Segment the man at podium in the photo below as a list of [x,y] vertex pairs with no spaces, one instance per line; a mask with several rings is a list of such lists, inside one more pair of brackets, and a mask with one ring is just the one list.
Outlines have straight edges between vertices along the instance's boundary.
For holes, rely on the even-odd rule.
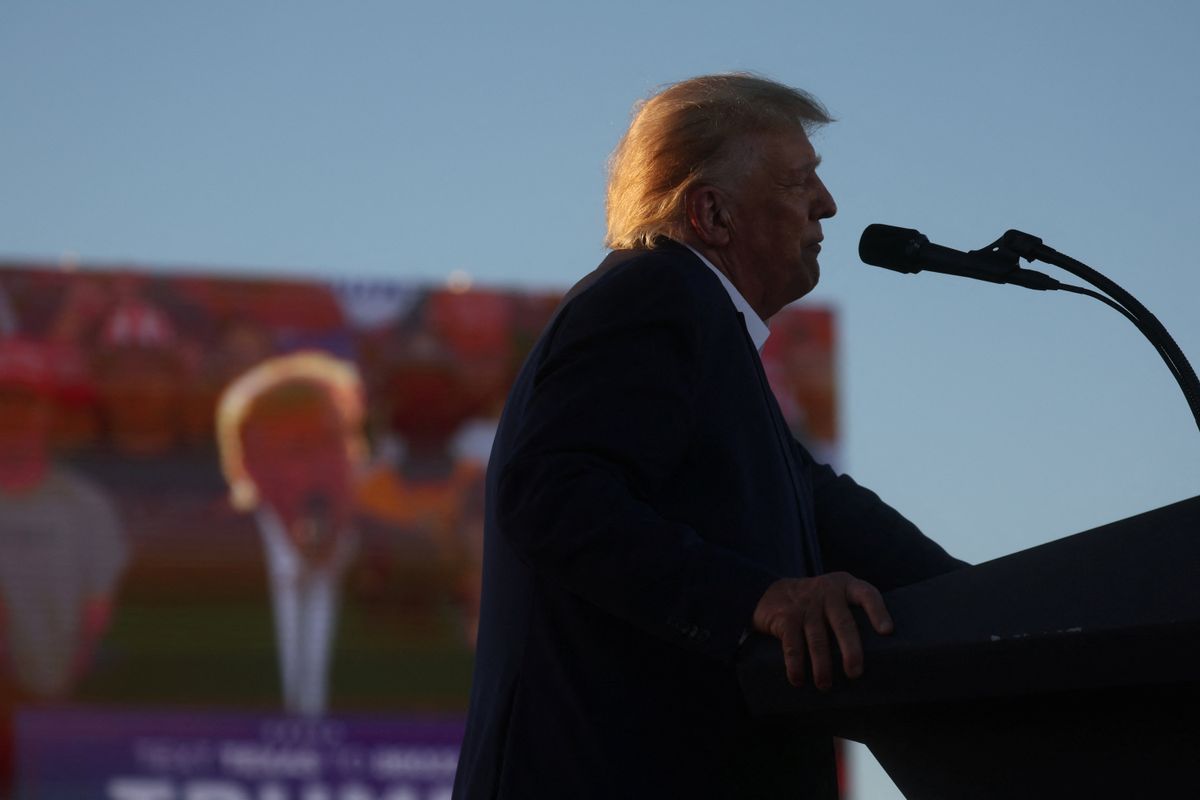
[[781,638],[791,681],[829,687],[836,668],[855,678],[863,668],[859,634],[849,608],[858,605],[881,634],[892,625],[879,593],[962,565],[871,492],[816,461],[791,435],[769,390],[759,357],[772,315],[817,284],[823,222],[837,212],[808,134],[831,118],[817,100],[800,91],[751,74],[703,76],[673,84],[640,105],[610,162],[607,207],[609,257],[569,292],[517,378],[500,423],[488,473],[482,619],[468,724],[455,787],[455,798],[836,797],[831,740],[785,720],[754,720],[746,712],[734,668],[735,653],[752,630]]

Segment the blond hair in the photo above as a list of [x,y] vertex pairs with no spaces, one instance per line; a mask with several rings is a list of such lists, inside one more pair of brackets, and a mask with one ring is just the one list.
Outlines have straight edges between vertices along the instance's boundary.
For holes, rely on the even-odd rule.
[[632,123],[610,158],[606,204],[607,222],[606,246],[615,249],[652,246],[657,236],[679,236],[687,220],[683,201],[688,190],[699,184],[732,180],[739,166],[745,166],[744,152],[735,148],[746,136],[798,128],[806,132],[833,120],[823,106],[808,93],[752,74],[736,73],[696,77],[673,84],[636,106]]
[[259,504],[259,492],[245,465],[242,434],[244,426],[256,408],[272,395],[301,387],[318,392],[326,398],[342,424],[346,439],[347,453],[352,463],[361,463],[366,457],[366,445],[362,433],[364,402],[362,381],[354,364],[317,351],[306,351],[267,359],[236,378],[222,393],[216,412],[216,434],[222,471],[230,487],[230,501],[234,508],[245,511],[254,509]]

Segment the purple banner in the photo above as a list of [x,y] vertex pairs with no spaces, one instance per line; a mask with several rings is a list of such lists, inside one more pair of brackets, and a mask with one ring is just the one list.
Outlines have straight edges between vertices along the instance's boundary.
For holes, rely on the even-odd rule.
[[27,710],[16,715],[18,800],[336,800],[449,800],[463,729],[462,720],[358,717],[303,718],[238,714],[170,712],[121,712],[98,710]]

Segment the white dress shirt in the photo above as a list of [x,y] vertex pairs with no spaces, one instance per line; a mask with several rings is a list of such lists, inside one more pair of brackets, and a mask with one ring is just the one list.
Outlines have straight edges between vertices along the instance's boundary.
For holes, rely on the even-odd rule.
[[742,314],[748,334],[757,349],[761,351],[770,334],[768,326],[756,313],[725,274],[718,269],[704,256],[694,248],[689,245],[685,245],[718,277],[736,309]]

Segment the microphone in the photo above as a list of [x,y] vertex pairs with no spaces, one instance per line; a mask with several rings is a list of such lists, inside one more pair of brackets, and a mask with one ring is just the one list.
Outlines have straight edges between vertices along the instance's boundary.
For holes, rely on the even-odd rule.
[[304,506],[300,516],[294,524],[296,544],[306,558],[320,561],[326,559],[333,551],[337,534],[334,524],[332,503],[323,491],[313,491],[304,498]]
[[1011,283],[1033,289],[1044,290],[1061,288],[1059,282],[1040,272],[1019,268],[1018,252],[1007,246],[1009,235],[1019,233],[1012,232],[986,248],[965,252],[935,244],[917,230],[873,223],[864,230],[859,242],[859,257],[866,264],[890,269],[904,273],[915,274],[923,270],[977,279],[1000,284]]

